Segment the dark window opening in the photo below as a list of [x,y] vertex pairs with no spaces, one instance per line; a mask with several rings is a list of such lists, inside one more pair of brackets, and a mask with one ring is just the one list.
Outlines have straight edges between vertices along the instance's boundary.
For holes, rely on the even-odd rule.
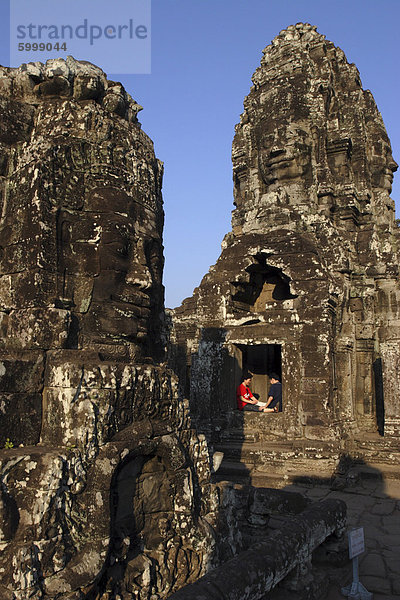
[[264,258],[262,265],[262,259],[246,269],[246,274],[247,280],[237,281],[232,283],[233,288],[232,297],[233,302],[253,307],[258,312],[263,310],[268,303],[296,298],[297,296],[291,293],[290,286],[290,278],[283,273],[281,269],[267,265]]
[[380,435],[384,437],[384,425],[385,421],[384,400],[383,378],[382,369],[382,358],[377,358],[374,362],[373,366],[374,374],[375,388],[376,410],[377,428]]

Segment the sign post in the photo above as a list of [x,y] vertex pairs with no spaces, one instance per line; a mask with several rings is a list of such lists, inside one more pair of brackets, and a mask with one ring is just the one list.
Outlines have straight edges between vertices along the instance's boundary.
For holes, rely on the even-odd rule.
[[365,549],[364,540],[364,529],[362,527],[350,529],[348,533],[349,549],[349,556],[352,560],[353,568],[353,583],[341,589],[341,593],[349,598],[356,600],[372,600],[373,594],[367,591],[366,589],[359,580],[358,556],[363,553]]

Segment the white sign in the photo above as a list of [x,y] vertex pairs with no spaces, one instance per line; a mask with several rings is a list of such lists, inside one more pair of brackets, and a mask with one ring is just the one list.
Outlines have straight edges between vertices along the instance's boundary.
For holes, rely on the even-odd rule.
[[23,63],[40,61],[44,62],[51,58],[66,58],[69,54],[77,60],[89,61],[101,67],[106,73],[125,74],[149,74],[151,70],[151,0],[69,0],[65,2],[50,0],[12,0],[10,4],[10,58],[11,66],[16,67]]
[[364,540],[364,531],[363,526],[359,528],[354,528],[348,532],[349,548],[349,558],[352,559],[357,556],[363,553],[365,549]]

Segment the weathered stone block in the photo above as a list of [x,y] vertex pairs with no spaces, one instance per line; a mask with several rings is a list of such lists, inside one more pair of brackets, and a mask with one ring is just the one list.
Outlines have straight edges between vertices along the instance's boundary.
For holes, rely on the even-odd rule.
[[112,407],[114,403],[115,395],[114,391],[89,388],[82,388],[78,384],[78,388],[45,388],[43,392],[43,425],[41,439],[44,444],[57,445],[80,445],[88,440],[97,445],[102,444],[113,432],[112,425],[113,411]]
[[13,357],[8,354],[0,355],[0,392],[12,392],[16,393],[27,392],[38,392],[43,384],[44,356],[41,352],[19,352]]
[[45,349],[50,347],[57,348],[61,348],[65,346],[68,337],[68,333],[70,325],[70,313],[65,310],[61,310],[53,308],[44,309],[38,308],[32,308],[23,310],[14,310],[7,314],[1,314],[1,328],[4,333],[4,337],[0,344],[1,350],[10,349],[9,351]]
[[28,392],[14,393],[0,392],[0,443],[3,448],[7,438],[15,447],[21,444],[25,446],[34,445],[39,442],[42,422],[42,398],[40,393]]

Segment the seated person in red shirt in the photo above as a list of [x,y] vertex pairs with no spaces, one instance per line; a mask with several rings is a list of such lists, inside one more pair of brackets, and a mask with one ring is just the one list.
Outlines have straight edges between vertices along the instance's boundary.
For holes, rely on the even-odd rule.
[[265,403],[258,401],[253,395],[249,387],[252,377],[251,373],[247,373],[243,376],[242,383],[238,387],[236,392],[237,398],[237,405],[238,409],[242,411],[269,412],[274,412],[274,409],[265,408]]

